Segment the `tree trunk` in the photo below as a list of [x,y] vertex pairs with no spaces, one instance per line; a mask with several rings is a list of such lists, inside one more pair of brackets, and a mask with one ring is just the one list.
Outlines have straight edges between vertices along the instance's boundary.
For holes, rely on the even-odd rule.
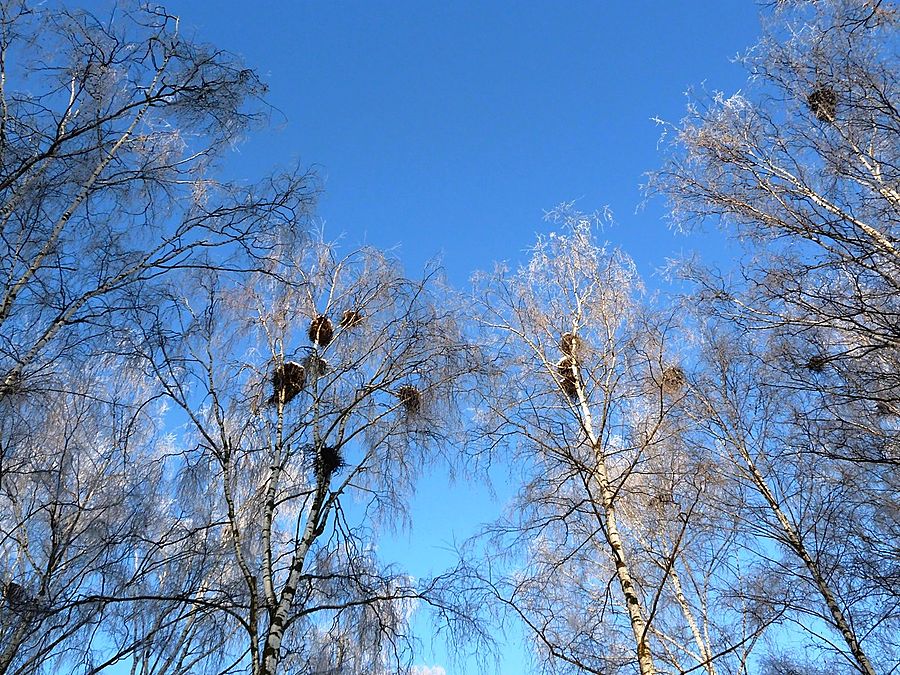
[[609,484],[607,470],[602,449],[595,443],[596,470],[595,475],[600,487],[603,506],[604,524],[610,549],[613,555],[618,581],[624,597],[636,645],[638,662],[641,675],[655,675],[655,669],[647,638],[647,628],[628,564],[626,552],[618,530],[614,505],[614,494]]
[[748,469],[757,488],[778,520],[790,547],[801,559],[812,577],[829,611],[835,626],[841,634],[856,662],[857,669],[866,675],[875,675],[877,674],[863,650],[850,624],[838,604],[835,596],[821,572],[816,561],[811,557],[801,537],[782,510],[775,497],[768,487],[760,471],[743,445],[737,444],[738,450]]
[[583,426],[593,447],[596,467],[593,475],[600,487],[603,510],[601,520],[614,561],[618,581],[625,600],[626,607],[635,640],[637,659],[641,675],[655,675],[655,668],[647,637],[647,625],[644,619],[639,599],[635,588],[627,559],[627,555],[618,530],[614,501],[614,493],[610,486],[604,452],[594,430],[592,417],[578,373],[577,364],[573,362],[572,368],[575,378]]
[[0,675],[5,674],[8,670],[19,649],[24,641],[28,631],[28,621],[20,617],[18,627],[12,635],[10,642],[0,654]]
[[291,609],[309,549],[321,531],[320,521],[327,491],[327,481],[320,479],[303,536],[294,554],[288,579],[286,583],[270,623],[262,656],[260,675],[276,675],[280,658],[280,650],[289,613]]

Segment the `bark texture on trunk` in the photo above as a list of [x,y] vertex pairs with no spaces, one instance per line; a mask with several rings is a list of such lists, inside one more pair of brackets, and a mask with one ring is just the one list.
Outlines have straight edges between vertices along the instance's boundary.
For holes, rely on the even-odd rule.
[[601,492],[603,525],[615,565],[617,579],[625,600],[626,609],[634,636],[637,660],[641,675],[656,675],[653,658],[649,647],[647,626],[636,590],[628,561],[627,553],[618,529],[614,500],[615,496],[609,482],[606,460],[602,445],[595,431],[591,412],[580,378],[577,364],[573,359],[572,370],[576,383],[578,403],[582,423],[595,454],[595,467],[594,476]]
[[810,554],[797,530],[787,517],[746,448],[739,445],[738,449],[757,489],[763,497],[774,514],[784,532],[785,538],[789,546],[802,561],[810,574],[827,607],[835,626],[841,634],[849,650],[856,662],[856,668],[866,675],[877,675],[869,659],[863,650],[849,622],[839,605],[835,595],[828,584],[817,563]]
[[270,622],[262,655],[262,662],[259,671],[261,675],[276,675],[280,659],[280,650],[289,616],[303,570],[306,556],[312,544],[320,532],[320,521],[327,491],[327,482],[320,480],[303,535],[294,554],[288,578]]

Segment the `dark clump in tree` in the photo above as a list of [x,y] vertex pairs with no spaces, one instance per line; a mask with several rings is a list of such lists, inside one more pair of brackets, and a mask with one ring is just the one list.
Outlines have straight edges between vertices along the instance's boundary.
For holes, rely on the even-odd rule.
[[333,326],[331,321],[326,315],[317,315],[311,322],[308,333],[310,341],[322,348],[327,347],[333,339]]
[[396,394],[402,405],[409,414],[417,414],[421,408],[421,394],[416,387],[409,385],[403,385],[397,389]]
[[573,399],[577,398],[578,394],[577,379],[573,368],[576,362],[571,356],[564,356],[557,364],[557,373],[560,386],[566,396]]
[[897,414],[895,409],[889,401],[883,400],[877,400],[875,406],[877,414],[881,416],[892,416]]
[[810,357],[806,363],[806,368],[813,372],[819,373],[823,372],[829,360],[825,356],[819,355],[815,355]]
[[276,403],[280,400],[285,404],[291,401],[296,395],[300,393],[305,385],[306,377],[306,372],[304,366],[292,361],[288,361],[276,368],[272,377],[273,393],[269,401],[270,405]]
[[363,323],[365,316],[360,310],[348,309],[343,312],[340,322],[341,327],[348,328],[353,328]]
[[19,372],[11,371],[0,383],[0,398],[7,396],[11,396],[22,392],[22,378]]
[[580,350],[583,345],[582,339],[572,332],[565,332],[560,339],[560,349],[563,354],[567,356],[574,356],[577,351]]
[[338,471],[346,465],[339,447],[328,445],[322,445],[319,449],[316,461],[316,471],[318,475],[325,476],[331,476],[334,472]]
[[679,393],[686,383],[686,378],[683,370],[678,366],[670,365],[663,369],[660,385],[662,392],[666,395],[674,395]]
[[3,595],[7,605],[11,611],[19,613],[25,612],[34,609],[34,600],[25,588],[14,582],[9,582],[4,586]]
[[837,102],[837,95],[834,90],[826,86],[820,86],[807,96],[807,102],[808,106],[815,116],[821,121],[826,122],[834,122]]

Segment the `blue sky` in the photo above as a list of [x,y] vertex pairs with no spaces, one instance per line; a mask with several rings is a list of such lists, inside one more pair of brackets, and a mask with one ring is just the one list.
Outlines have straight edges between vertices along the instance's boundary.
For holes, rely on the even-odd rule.
[[326,183],[319,211],[330,237],[346,233],[348,246],[364,241],[383,247],[401,246],[400,253],[411,272],[433,255],[441,255],[452,280],[464,283],[471,271],[520,254],[540,228],[543,210],[574,198],[585,211],[610,206],[619,224],[607,236],[635,256],[645,274],[659,266],[667,255],[699,245],[670,232],[660,220],[661,203],[637,214],[643,172],[659,165],[658,130],[650,118],[678,119],[683,115],[686,89],[692,85],[734,91],[742,85],[746,73],[728,59],[754,42],[759,26],[756,5],[745,0],[710,2],[431,2],[194,2],[174,0],[168,6],[182,17],[182,29],[242,55],[270,86],[269,101],[277,108],[271,129],[255,135],[228,160],[235,177],[250,177],[295,161],[318,165]]
[[[233,178],[249,179],[296,162],[317,165],[326,187],[319,209],[328,239],[343,235],[348,247],[363,243],[396,249],[411,275],[433,256],[441,256],[451,282],[463,286],[473,270],[487,268],[497,259],[519,260],[537,231],[544,231],[543,212],[563,201],[576,200],[583,211],[610,207],[617,223],[605,236],[629,252],[653,286],[654,272],[669,257],[694,249],[717,250],[709,237],[675,235],[661,219],[664,205],[655,200],[640,212],[642,174],[661,164],[655,115],[674,122],[684,114],[685,91],[692,86],[733,93],[743,85],[747,74],[729,59],[753,43],[759,31],[758,8],[748,0],[579,2],[271,2],[170,0],[166,6],[181,17],[183,31],[242,55],[270,87],[269,102],[275,107],[270,128],[256,132],[226,158],[225,172]],[[485,491],[460,483],[448,491],[443,473],[425,479],[413,503],[414,530],[382,545],[383,554],[421,576],[450,563],[449,542],[466,538],[480,521],[493,517],[502,505],[489,500]],[[440,644],[422,654],[419,663],[444,665],[449,673],[475,673],[474,668],[452,668]],[[523,672],[521,646],[512,643],[504,653],[502,673]],[[113,3],[94,0],[93,8],[111,7]]]
[[[684,114],[685,91],[693,85],[733,92],[742,86],[747,74],[731,58],[754,42],[759,30],[758,7],[745,0],[710,2],[465,2],[254,2],[170,2],[170,8],[182,17],[182,29],[242,55],[270,86],[269,100],[276,108],[271,129],[256,133],[228,158],[228,171],[237,178],[248,178],[297,161],[318,166],[326,187],[319,209],[328,238],[344,235],[348,246],[364,243],[397,248],[411,275],[430,257],[440,254],[451,282],[464,285],[472,271],[489,267],[496,259],[518,259],[544,225],[543,211],[573,198],[584,211],[610,206],[617,222],[605,235],[631,254],[648,280],[667,257],[702,247],[699,238],[675,235],[661,219],[663,205],[655,200],[640,212],[642,174],[661,163],[655,115],[674,122]],[[460,482],[450,488],[440,472],[423,480],[413,504],[413,530],[381,545],[385,556],[424,576],[452,563],[448,544],[463,539],[502,507],[477,488]],[[476,673],[474,666],[453,666],[441,645],[427,646],[418,662],[443,665],[449,673]],[[523,649],[514,636],[503,654],[502,673],[523,673]]]

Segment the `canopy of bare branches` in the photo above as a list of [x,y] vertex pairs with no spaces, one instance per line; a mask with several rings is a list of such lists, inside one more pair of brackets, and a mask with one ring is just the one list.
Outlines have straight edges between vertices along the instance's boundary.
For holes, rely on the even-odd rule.
[[[421,643],[416,612],[430,608],[437,633],[487,669],[505,628],[522,635],[538,672],[616,675],[887,675],[900,671],[900,77],[897,7],[881,0],[789,0],[764,7],[764,36],[743,58],[748,84],[737,94],[693,94],[685,119],[666,124],[661,168],[650,175],[649,192],[664,197],[674,226],[687,232],[717,227],[743,245],[742,257],[722,273],[694,259],[673,264],[681,295],[648,294],[629,254],[598,239],[607,215],[557,206],[525,260],[478,274],[466,295],[449,287],[436,264],[410,276],[394,256],[372,247],[338,248],[312,226],[318,179],[300,169],[233,184],[220,179],[223,151],[268,118],[262,81],[236,55],[185,37],[178,19],[160,7],[117,8],[111,17],[20,0],[0,0],[0,674],[125,672],[143,675],[322,673],[411,674]],[[511,498],[502,515],[460,546],[458,565],[434,579],[415,578],[379,550],[382,533],[405,530],[418,481],[437,467],[482,483],[508,469]]]

